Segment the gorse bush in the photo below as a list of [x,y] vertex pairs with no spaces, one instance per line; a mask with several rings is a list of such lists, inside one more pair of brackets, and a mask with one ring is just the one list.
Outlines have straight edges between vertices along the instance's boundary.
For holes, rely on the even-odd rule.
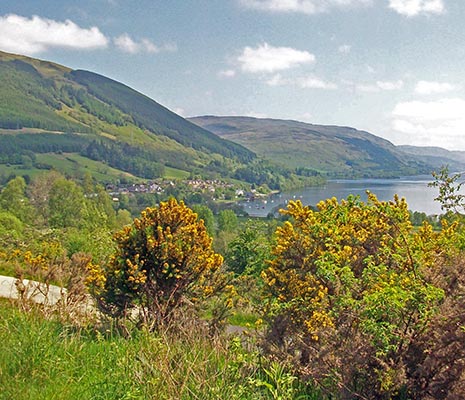
[[[335,199],[321,201],[316,210],[290,201],[282,221],[238,221],[224,211],[218,221],[223,230],[217,233],[212,212],[203,205],[194,211],[174,198],[148,209],[132,221],[129,212],[116,214],[109,196],[86,176],[80,185],[53,173],[29,183],[15,178],[0,192],[0,236],[4,244],[0,252],[0,267],[3,273],[44,282],[40,290],[46,293],[55,285],[68,289],[62,302],[34,304],[25,287],[16,308],[5,301],[0,308],[0,338],[5,350],[0,353],[0,398],[185,399],[370,399],[449,400],[465,398],[465,274],[463,197],[455,188],[458,178],[448,179],[447,171],[436,177],[436,186],[442,189],[438,200],[448,204],[446,217],[432,225],[426,220],[414,228],[406,201],[397,197],[385,203],[370,194],[366,203],[354,196],[339,202]],[[230,341],[224,333],[226,316],[233,314],[229,323],[250,327],[249,332]],[[228,233],[229,245],[224,240],[225,266],[221,255],[213,250],[207,223],[214,234]],[[104,314],[85,308],[89,303],[88,288]],[[128,224],[115,235],[112,247],[110,230]]]
[[[410,360],[416,359],[418,371],[423,368],[418,354],[418,345],[426,354],[432,350],[424,339],[420,347],[419,338],[440,322],[435,319],[446,303],[463,301],[463,297],[453,300],[459,285],[448,294],[446,284],[454,269],[451,261],[455,255],[456,225],[445,225],[440,232],[435,232],[427,222],[414,232],[405,200],[395,197],[394,201],[381,202],[371,193],[366,204],[354,196],[339,203],[335,198],[320,202],[316,212],[298,202],[291,202],[283,213],[292,218],[277,230],[277,242],[270,267],[263,272],[267,302],[267,315],[271,322],[265,347],[270,352],[284,359],[294,360],[300,375],[315,382],[322,388],[344,399],[361,398],[390,399],[406,395],[410,398],[423,398],[428,392],[418,381]],[[447,392],[460,376],[456,373],[442,389]],[[429,382],[443,379],[430,368]],[[439,272],[439,265],[448,265]]]
[[89,279],[89,283],[103,310],[111,315],[118,316],[127,315],[131,309],[137,310],[144,322],[151,325],[164,324],[168,321],[174,310],[187,302],[191,302],[203,296],[214,293],[213,274],[218,273],[223,261],[223,257],[212,250],[212,240],[208,233],[202,220],[198,220],[196,214],[182,202],[178,203],[173,197],[167,202],[161,202],[158,207],[148,208],[142,212],[141,217],[135,219],[132,225],[125,227],[115,235],[116,250],[106,265],[100,270],[94,269]]

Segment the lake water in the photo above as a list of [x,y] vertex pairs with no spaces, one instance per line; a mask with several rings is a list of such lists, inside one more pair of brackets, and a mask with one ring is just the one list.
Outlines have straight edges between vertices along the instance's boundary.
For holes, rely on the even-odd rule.
[[366,193],[367,190],[377,195],[378,199],[383,201],[392,200],[395,194],[406,198],[409,208],[414,211],[424,212],[428,215],[441,214],[440,204],[433,199],[438,196],[438,190],[427,185],[434,179],[430,176],[417,176],[397,179],[370,179],[348,180],[332,180],[327,182],[324,186],[316,187],[311,187],[282,193],[272,196],[265,200],[257,200],[250,202],[243,202],[244,210],[251,216],[257,216],[264,217],[277,208],[283,208],[289,200],[301,200],[304,205],[315,205],[320,201],[328,198],[335,197],[340,200],[346,198],[351,194],[359,195],[365,202],[367,198]]

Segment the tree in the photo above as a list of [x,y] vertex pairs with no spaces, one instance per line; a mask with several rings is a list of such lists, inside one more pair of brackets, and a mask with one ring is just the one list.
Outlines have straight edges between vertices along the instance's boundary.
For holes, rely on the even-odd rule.
[[120,209],[117,211],[116,220],[116,225],[120,228],[126,225],[128,225],[132,223],[131,213],[128,210],[124,209]]
[[48,223],[49,215],[49,204],[50,192],[56,181],[65,179],[64,176],[56,171],[49,171],[49,172],[38,175],[33,178],[32,182],[28,185],[27,190],[28,196],[36,214],[35,222],[39,225],[44,225]]
[[206,294],[210,294],[213,290],[209,278],[217,272],[222,264],[222,256],[214,252],[211,247],[212,241],[202,220],[197,220],[197,215],[182,202],[178,203],[173,197],[166,202],[161,202],[158,207],[148,208],[142,212],[140,218],[136,218],[132,225],[125,227],[115,235],[116,251],[105,266],[92,274],[89,281],[93,291],[97,296],[104,311],[115,316],[127,315],[129,310],[137,307],[145,323],[152,325],[166,324],[173,312],[187,301]]
[[111,199],[109,195],[101,185],[93,186],[91,194],[86,194],[85,205],[83,219],[84,223],[88,229],[95,229],[104,228],[113,229],[116,225],[116,213],[113,207]]
[[236,215],[233,210],[227,209],[225,210],[221,210],[218,215],[218,227],[219,231],[225,231],[230,232],[237,228],[238,222],[237,216]]
[[48,204],[49,206],[49,220],[50,226],[56,228],[79,227],[83,227],[83,219],[85,208],[85,199],[81,188],[74,182],[63,178],[55,180],[49,194]]
[[24,229],[24,224],[14,215],[7,211],[0,210],[0,237],[3,242],[3,246],[6,246],[7,239],[20,237],[23,233]]
[[442,167],[439,172],[433,172],[434,181],[429,184],[429,186],[438,188],[439,194],[435,199],[440,203],[443,211],[450,212],[457,214],[463,213],[465,209],[465,195],[462,190],[463,180],[463,174],[459,173],[450,175],[448,167]]
[[26,189],[26,183],[23,177],[16,177],[8,182],[5,188],[0,192],[0,208],[10,213],[23,222],[29,222],[31,215],[31,209],[29,201],[27,198],[25,193]]
[[429,329],[440,305],[444,302],[447,291],[433,276],[438,265],[453,255],[456,241],[455,226],[445,225],[441,232],[435,232],[426,221],[418,230],[414,230],[410,221],[407,203],[396,196],[392,202],[381,202],[370,193],[366,204],[354,196],[340,203],[334,198],[319,203],[317,212],[302,205],[300,201],[289,203],[287,210],[281,211],[290,218],[277,231],[277,240],[270,267],[263,272],[267,302],[267,317],[271,320],[268,335],[268,350],[287,358],[297,356],[296,363],[302,375],[343,399],[366,398],[388,399],[415,387],[415,380],[408,366],[415,353],[418,337]]
[[237,275],[253,275],[258,277],[266,265],[266,261],[270,256],[270,251],[271,245],[266,232],[266,226],[264,222],[252,220],[249,220],[245,226],[240,232],[236,238],[229,243],[225,258],[227,267]]

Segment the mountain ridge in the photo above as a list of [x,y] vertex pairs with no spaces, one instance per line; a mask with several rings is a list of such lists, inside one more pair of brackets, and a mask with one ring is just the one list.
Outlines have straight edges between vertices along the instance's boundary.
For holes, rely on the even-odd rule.
[[270,159],[279,160],[287,167],[311,169],[331,177],[383,177],[405,175],[431,172],[430,165],[417,157],[401,151],[390,142],[369,132],[345,126],[313,124],[294,120],[232,116],[220,116],[207,115],[189,118],[189,120],[227,139],[241,144],[257,154]]
[[[83,155],[115,167],[118,161],[108,153],[115,150],[124,158],[126,153],[131,153],[137,166],[132,165],[129,156],[118,168],[124,164],[124,171],[140,173],[145,168],[160,172],[162,167],[176,168],[188,174],[193,173],[210,174],[209,164],[215,163],[237,166],[255,159],[256,155],[242,146],[224,139],[184,119],[152,99],[117,81],[89,71],[76,70],[51,62],[0,51],[0,160],[6,163],[18,163],[21,157],[29,157],[34,153],[59,152],[63,141]],[[35,145],[31,134],[48,135],[49,145],[42,143]],[[57,134],[67,134],[66,138],[58,139]],[[153,173],[144,173],[143,177],[150,178]],[[160,168],[150,168],[151,164],[158,164]],[[84,144],[75,135],[85,138]],[[26,149],[20,143],[27,143]],[[5,153],[8,146],[10,153]]]
[[[331,178],[384,177],[429,173],[441,162],[461,163],[461,155],[444,153],[439,158],[413,149],[396,147],[392,143],[369,132],[345,126],[312,124],[294,120],[232,116],[204,116],[185,119],[147,96],[118,81],[93,72],[70,68],[51,62],[0,51],[0,164],[29,165],[37,160],[35,154],[55,154],[68,151],[142,178],[162,177],[164,168],[177,169],[181,175],[234,178],[258,185],[266,184],[273,189],[302,184],[308,178],[318,182],[322,176]],[[35,140],[33,135],[42,135],[42,140]],[[48,167],[41,161],[40,168]]]

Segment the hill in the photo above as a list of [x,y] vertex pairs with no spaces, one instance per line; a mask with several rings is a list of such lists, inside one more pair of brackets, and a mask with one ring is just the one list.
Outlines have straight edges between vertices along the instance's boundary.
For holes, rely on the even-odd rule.
[[461,171],[465,170],[465,151],[451,151],[437,147],[421,147],[404,145],[402,146],[397,146],[398,149],[407,154],[413,156],[434,167],[437,169],[443,166],[448,165],[452,169]]
[[224,138],[240,144],[261,156],[279,163],[286,167],[300,170],[304,169],[318,172],[333,177],[385,177],[425,173],[429,173],[431,169],[430,165],[421,159],[401,151],[390,142],[367,132],[348,127],[317,125],[289,120],[263,119],[247,117],[228,117],[203,116],[188,119],[192,122]]
[[44,165],[37,161],[37,155],[44,154],[75,153],[102,164],[102,169],[107,165],[135,177],[150,178],[162,176],[165,168],[173,168],[183,173],[212,174],[211,164],[229,165],[224,170],[231,171],[233,166],[245,164],[255,159],[255,154],[242,146],[224,139],[186,120],[149,98],[123,84],[103,76],[87,71],[75,70],[56,64],[23,56],[0,52],[0,164],[20,165],[27,167],[47,168],[55,166],[53,162]]
[[93,72],[76,70],[50,62],[23,56],[0,52],[0,183],[12,174],[32,176],[41,170],[55,168],[69,175],[81,175],[87,171],[100,181],[112,181],[199,176],[206,178],[231,178],[278,190],[321,182],[322,176],[347,178],[364,177],[390,177],[431,172],[439,163],[463,165],[459,154],[424,154],[416,150],[396,147],[388,141],[366,132],[347,127],[316,125],[295,121],[251,118],[247,117],[198,117],[186,120],[148,97],[121,83]]

